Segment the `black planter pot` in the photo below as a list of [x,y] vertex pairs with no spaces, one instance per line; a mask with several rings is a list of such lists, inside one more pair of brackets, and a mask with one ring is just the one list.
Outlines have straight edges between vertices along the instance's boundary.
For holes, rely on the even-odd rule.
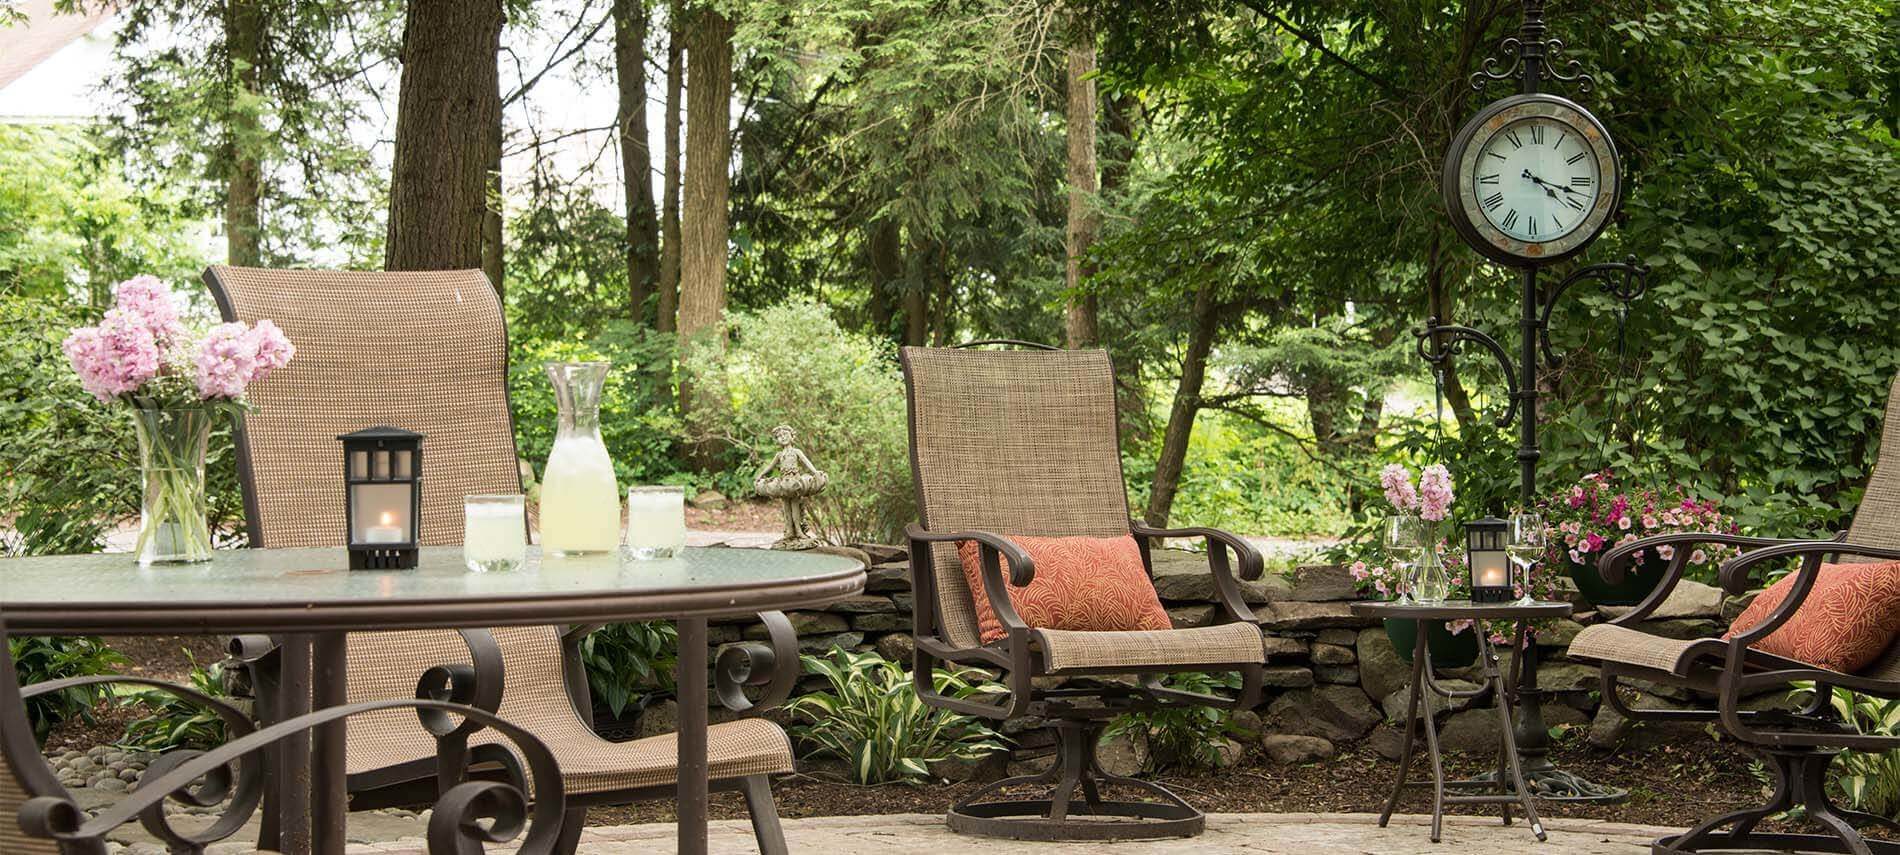
[[[1467,667],[1476,661],[1478,654],[1478,641],[1476,633],[1482,629],[1475,627],[1453,635],[1444,621],[1427,621],[1426,625],[1432,666],[1439,670]],[[1416,633],[1417,621],[1386,618],[1384,628],[1398,655],[1406,662],[1411,662],[1417,642]]]
[[1670,562],[1651,549],[1642,562],[1631,567],[1621,582],[1612,584],[1603,578],[1594,561],[1582,564],[1568,561],[1569,575],[1585,599],[1593,605],[1628,606],[1641,602],[1660,582]]

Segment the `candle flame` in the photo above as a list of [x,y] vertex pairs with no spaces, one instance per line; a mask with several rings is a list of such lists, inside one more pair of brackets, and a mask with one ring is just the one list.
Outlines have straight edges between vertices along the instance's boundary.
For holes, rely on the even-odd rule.
[[395,521],[392,512],[386,511],[381,513],[380,525],[385,526],[393,526]]

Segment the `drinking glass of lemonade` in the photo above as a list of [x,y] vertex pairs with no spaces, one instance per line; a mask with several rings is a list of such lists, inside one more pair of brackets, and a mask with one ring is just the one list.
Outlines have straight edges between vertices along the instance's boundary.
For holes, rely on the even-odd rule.
[[627,545],[632,558],[643,560],[673,558],[684,549],[686,536],[683,488],[675,486],[636,486],[629,489],[627,499],[628,512]]
[[473,572],[513,571],[525,563],[527,545],[524,497],[518,494],[472,495],[465,498],[464,559],[466,567]]

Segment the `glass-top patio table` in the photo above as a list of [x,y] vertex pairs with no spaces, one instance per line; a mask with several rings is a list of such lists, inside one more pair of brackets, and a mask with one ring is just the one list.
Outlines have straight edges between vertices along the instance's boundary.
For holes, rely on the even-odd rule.
[[[518,571],[478,574],[464,569],[460,547],[423,548],[416,570],[350,571],[345,549],[219,550],[208,564],[140,567],[125,553],[0,559],[0,611],[15,634],[54,634],[267,633],[279,635],[286,656],[284,717],[345,702],[346,633],[353,631],[595,623],[666,619],[679,624],[679,852],[705,853],[707,788],[707,618],[822,605],[862,591],[865,567],[854,558],[828,553],[692,547],[673,560],[632,561],[613,556],[543,559],[531,548],[529,563]],[[286,766],[308,765],[309,852],[336,855],[344,846],[346,725],[338,720],[313,731],[311,757],[293,756]],[[304,851],[296,831],[305,825],[297,793],[284,793],[284,849]],[[300,655],[314,678],[292,686]],[[306,780],[294,767],[279,780]]]

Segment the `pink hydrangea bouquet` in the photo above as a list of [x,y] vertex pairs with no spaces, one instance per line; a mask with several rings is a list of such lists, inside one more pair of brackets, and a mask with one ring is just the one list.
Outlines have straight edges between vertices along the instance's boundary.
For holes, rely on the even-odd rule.
[[242,409],[247,388],[290,361],[296,349],[273,322],[215,324],[188,316],[182,301],[158,278],[142,274],[114,287],[114,304],[97,325],[72,329],[62,346],[84,389],[100,402],[130,405],[138,439],[144,490],[138,551],[143,564],[209,560],[211,541],[205,514],[204,456],[213,421],[220,412]]

